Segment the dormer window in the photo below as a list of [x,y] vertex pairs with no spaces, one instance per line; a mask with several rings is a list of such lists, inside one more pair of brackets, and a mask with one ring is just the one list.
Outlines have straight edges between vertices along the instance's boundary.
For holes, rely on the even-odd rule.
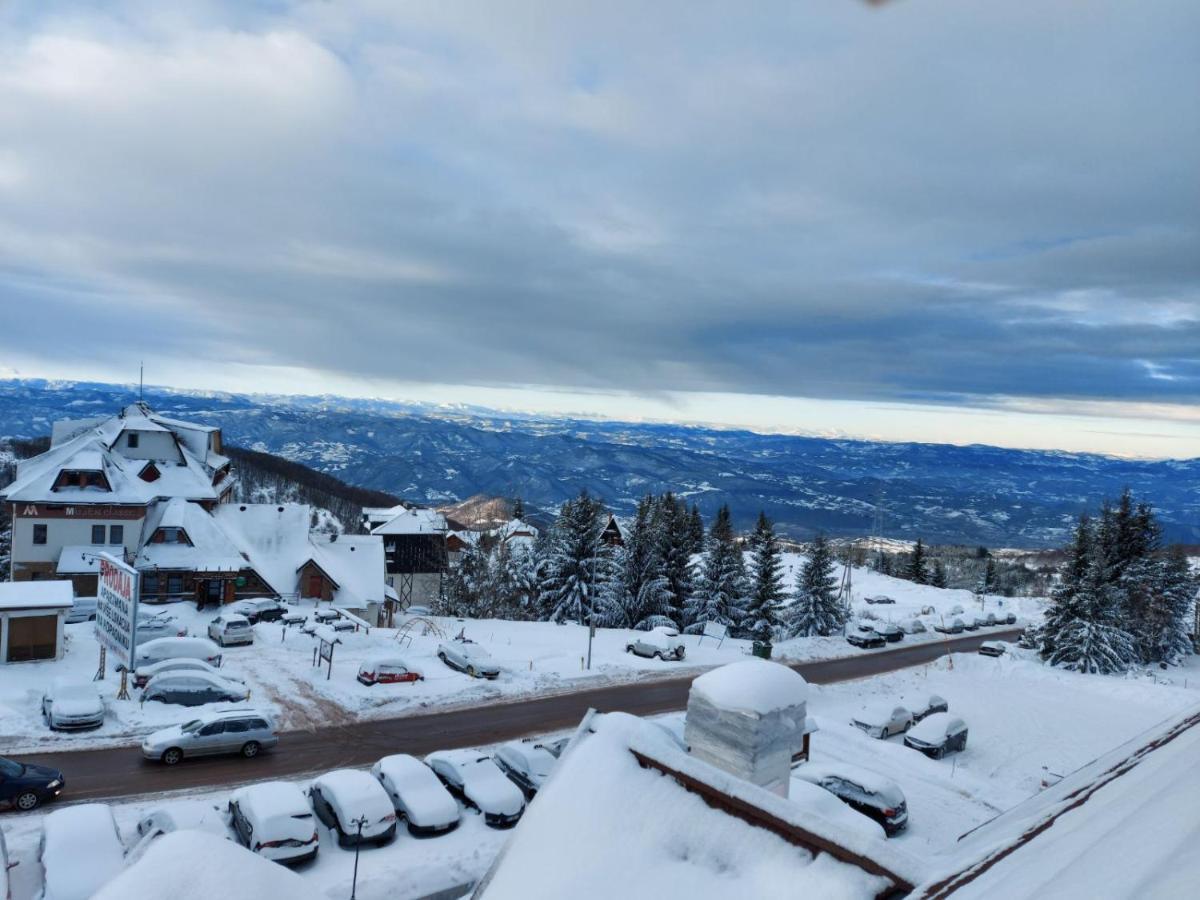
[[92,488],[107,491],[111,490],[103,472],[92,470],[79,470],[63,469],[57,476],[53,489],[56,491],[67,488],[78,488],[83,489]]
[[139,472],[139,477],[146,482],[153,482],[161,478],[161,473],[153,463],[149,463]]
[[139,445],[139,434],[136,432],[130,432],[127,436],[127,446],[131,449],[136,449]]
[[152,543],[181,544],[190,544],[184,529],[177,527],[164,527],[157,529]]

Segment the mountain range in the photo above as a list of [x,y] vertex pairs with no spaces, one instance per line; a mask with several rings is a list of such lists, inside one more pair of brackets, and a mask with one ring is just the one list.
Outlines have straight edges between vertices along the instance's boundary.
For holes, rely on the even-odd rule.
[[[738,527],[749,527],[761,508],[790,536],[803,539],[819,530],[838,536],[882,535],[935,542],[1020,547],[1058,546],[1067,540],[1075,517],[1128,488],[1156,508],[1167,540],[1200,543],[1200,459],[1156,461],[1119,459],[1098,455],[971,446],[834,439],[673,424],[626,423],[503,413],[465,405],[448,406],[336,397],[299,397],[145,388],[145,400],[163,413],[222,427],[226,443],[285,457],[352,484],[429,505],[446,505],[477,495],[521,497],[528,508],[552,509],[583,488],[602,498],[620,515],[631,513],[640,495],[670,490],[698,504],[706,517],[728,502]],[[138,397],[136,386],[19,379],[0,381],[0,435],[25,438],[48,434],[54,419],[109,414]]]

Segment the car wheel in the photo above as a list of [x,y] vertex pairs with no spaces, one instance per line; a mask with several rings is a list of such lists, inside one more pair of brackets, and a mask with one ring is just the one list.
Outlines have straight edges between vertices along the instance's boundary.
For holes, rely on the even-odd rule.
[[178,764],[183,758],[182,750],[178,748],[169,748],[161,755],[161,760],[165,765],[172,766]]
[[473,678],[477,677],[476,668],[472,665],[467,667],[467,674]]
[[437,655],[440,660],[444,663],[447,663],[447,659],[445,654],[443,652],[439,652]]
[[249,759],[257,756],[261,750],[259,743],[254,741],[250,741],[243,745],[240,752],[242,756]]
[[662,651],[656,651],[654,655],[657,659],[661,661],[666,661]]
[[632,654],[634,650],[633,645],[627,645],[624,652]]
[[25,811],[30,811],[36,808],[39,804],[40,800],[37,794],[31,791],[27,791],[18,795],[15,800],[15,805],[18,810]]

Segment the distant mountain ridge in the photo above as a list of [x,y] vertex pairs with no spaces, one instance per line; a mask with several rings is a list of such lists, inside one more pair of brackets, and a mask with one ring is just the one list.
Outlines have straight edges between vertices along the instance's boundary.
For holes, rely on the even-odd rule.
[[[871,532],[877,504],[882,508],[882,533],[896,538],[1020,547],[1054,546],[1065,542],[1075,516],[1127,487],[1156,506],[1168,540],[1200,543],[1200,460],[1148,461],[1050,451],[818,438],[667,424],[641,424],[504,414],[480,408],[330,397],[279,397],[147,388],[145,399],[163,412],[223,427],[226,442],[292,459],[354,485],[430,505],[450,505],[477,495],[523,498],[529,507],[552,508],[584,488],[608,501],[619,514],[629,515],[641,494],[672,490],[698,503],[707,517],[728,501],[739,527],[748,527],[761,508],[777,521],[784,533],[801,539],[820,529],[835,535],[860,536]],[[47,434],[54,419],[113,411],[134,397],[135,388],[97,383],[0,380],[0,436],[29,437]]]

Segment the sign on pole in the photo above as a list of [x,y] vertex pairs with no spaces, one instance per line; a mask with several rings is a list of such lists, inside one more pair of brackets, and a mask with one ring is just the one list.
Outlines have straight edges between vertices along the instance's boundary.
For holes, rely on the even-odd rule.
[[100,574],[99,572],[95,633],[101,645],[113,658],[119,669],[126,670],[132,668],[136,645],[136,632],[140,585],[140,575],[134,568],[107,553],[99,553]]
[[726,625],[711,621],[706,621],[698,644],[702,642],[705,637],[718,641],[718,647],[722,646],[724,640],[728,634],[728,629]]

